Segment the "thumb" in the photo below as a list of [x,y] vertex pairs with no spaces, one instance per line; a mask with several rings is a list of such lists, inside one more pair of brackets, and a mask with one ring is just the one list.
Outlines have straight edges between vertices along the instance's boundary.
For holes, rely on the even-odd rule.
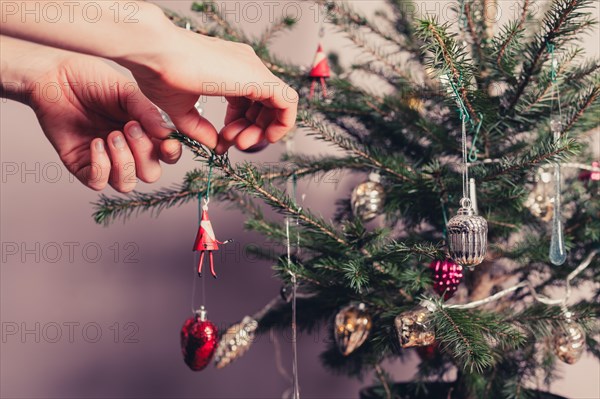
[[195,107],[192,107],[186,114],[172,115],[171,118],[178,131],[197,141],[213,150],[217,146],[218,138],[218,134],[216,128],[206,119],[199,114]]

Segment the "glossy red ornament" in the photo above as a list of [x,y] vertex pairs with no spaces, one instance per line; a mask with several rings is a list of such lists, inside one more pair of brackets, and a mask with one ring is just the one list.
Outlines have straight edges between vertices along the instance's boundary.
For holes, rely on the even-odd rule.
[[194,371],[200,371],[206,367],[211,361],[218,343],[218,332],[216,326],[211,322],[207,320],[207,313],[203,306],[195,316],[185,321],[180,334],[182,352],[183,354],[185,363]]
[[[587,182],[590,181],[600,181],[600,172],[584,170],[579,174],[579,180]],[[593,162],[592,163],[592,167],[595,168],[600,168],[600,162],[596,161],[595,161]]]
[[313,63],[309,76],[312,80],[310,90],[309,99],[312,99],[314,95],[317,82],[320,82],[323,98],[327,97],[327,89],[325,79],[330,77],[331,73],[327,57],[320,43],[319,45]]
[[440,296],[443,295],[445,300],[450,299],[456,291],[463,277],[463,268],[451,259],[447,259],[445,260],[434,260],[429,266],[433,273],[434,289]]

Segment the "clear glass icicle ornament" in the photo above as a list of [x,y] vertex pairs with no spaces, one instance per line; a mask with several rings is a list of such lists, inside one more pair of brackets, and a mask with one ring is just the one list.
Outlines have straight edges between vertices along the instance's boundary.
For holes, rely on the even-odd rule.
[[[561,163],[557,161],[554,165],[554,209],[552,221],[552,228],[549,255],[550,262],[555,265],[562,265],[566,260],[567,255],[564,238],[564,230],[562,222],[561,195]],[[554,144],[558,143],[561,137],[563,129],[562,120],[562,115],[559,86],[556,80],[557,61],[554,57],[554,46],[550,44],[549,49],[552,59],[551,70],[552,76],[553,98],[558,102],[558,115],[553,114],[551,118],[550,127],[553,136]]]

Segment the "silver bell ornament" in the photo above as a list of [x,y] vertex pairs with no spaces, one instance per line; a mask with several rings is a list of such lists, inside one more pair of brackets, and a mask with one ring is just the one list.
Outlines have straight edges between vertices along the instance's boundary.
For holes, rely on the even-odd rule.
[[463,267],[473,267],[482,263],[486,255],[487,249],[488,224],[484,218],[476,215],[471,205],[471,200],[468,198],[463,198],[457,215],[450,219],[447,225],[447,239],[450,258]]
[[352,211],[355,216],[360,218],[363,222],[367,222],[373,219],[382,212],[385,199],[385,190],[383,186],[380,182],[380,175],[376,173],[371,173],[368,180],[356,186],[351,195],[351,205]]

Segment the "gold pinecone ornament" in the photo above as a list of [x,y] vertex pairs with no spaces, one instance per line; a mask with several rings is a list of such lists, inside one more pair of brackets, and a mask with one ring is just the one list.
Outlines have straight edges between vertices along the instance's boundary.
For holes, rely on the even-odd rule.
[[435,343],[435,335],[433,327],[430,322],[431,311],[424,307],[419,307],[418,309],[407,311],[400,314],[395,318],[395,325],[399,341],[402,348],[419,347],[428,346]]
[[567,320],[565,324],[554,331],[553,344],[555,353],[560,360],[568,364],[574,364],[580,359],[585,348],[585,344],[586,336],[584,331],[581,326],[570,318],[571,314],[567,312]]
[[218,345],[214,356],[216,368],[220,369],[225,367],[235,360],[244,355],[248,350],[254,341],[256,329],[258,328],[258,322],[249,316],[245,316],[242,321],[231,326],[221,338]]
[[340,310],[335,317],[335,327],[334,336],[339,350],[344,356],[348,356],[363,344],[368,337],[372,326],[372,321],[371,317],[366,310],[365,304],[361,303],[357,305],[350,305]]

